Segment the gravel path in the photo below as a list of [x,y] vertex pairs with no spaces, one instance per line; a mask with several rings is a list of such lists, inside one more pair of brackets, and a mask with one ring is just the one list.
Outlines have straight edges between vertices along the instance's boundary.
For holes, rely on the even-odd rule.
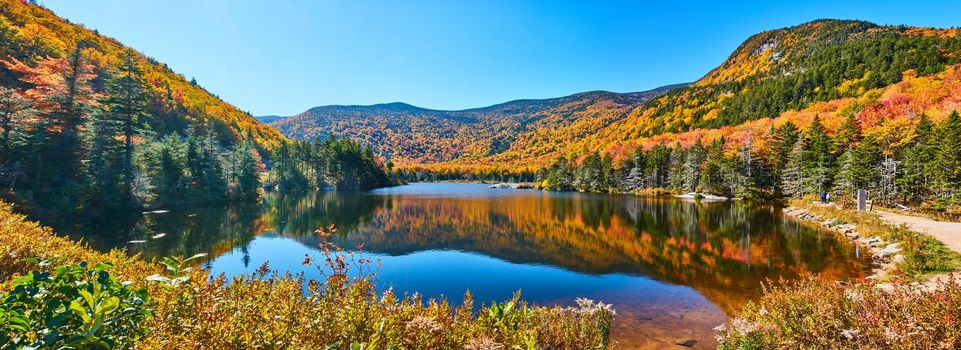
[[904,215],[882,211],[877,211],[881,219],[890,223],[897,225],[905,224],[911,229],[916,231],[928,233],[937,239],[943,242],[946,246],[955,251],[961,253],[961,223],[938,221],[922,217]]

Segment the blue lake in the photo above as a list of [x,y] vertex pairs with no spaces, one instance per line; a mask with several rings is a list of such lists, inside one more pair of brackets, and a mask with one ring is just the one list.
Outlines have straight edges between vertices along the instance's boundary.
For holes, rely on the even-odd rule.
[[320,258],[318,228],[332,225],[338,229],[331,240],[344,248],[364,244],[364,256],[379,262],[377,280],[380,288],[438,298],[443,297],[456,304],[469,289],[478,302],[509,299],[518,289],[526,301],[543,305],[571,305],[576,297],[585,297],[613,304],[617,312],[613,333],[622,348],[664,348],[679,340],[695,339],[697,349],[715,346],[713,329],[760,292],[761,283],[769,279],[794,279],[809,272],[840,280],[858,280],[870,272],[870,260],[858,256],[855,246],[784,217],[775,205],[749,202],[696,203],[672,199],[631,196],[548,192],[533,190],[490,189],[484,184],[411,184],[366,192],[315,192],[304,194],[268,194],[258,204],[177,208],[167,213],[149,214],[116,222],[66,229],[101,250],[120,246],[149,258],[171,255],[209,254],[204,264],[215,274],[237,275],[251,273],[266,263],[274,270],[304,274],[308,279],[321,277],[316,268],[302,265],[305,256]]

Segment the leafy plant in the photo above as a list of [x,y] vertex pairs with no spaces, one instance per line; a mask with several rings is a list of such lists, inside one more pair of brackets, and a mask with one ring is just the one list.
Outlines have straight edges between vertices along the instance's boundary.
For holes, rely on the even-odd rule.
[[[85,261],[78,264],[66,264],[55,267],[52,272],[36,271],[15,279],[13,289],[0,300],[0,328],[5,330],[0,336],[2,348],[99,349],[129,348],[147,332],[139,323],[152,315],[149,297],[146,290],[131,288],[128,282],[119,282],[106,271],[113,266],[107,262],[90,265]],[[27,259],[42,266],[48,265],[49,261],[42,262],[36,259]]]
[[160,282],[165,288],[170,289],[178,287],[189,280],[189,273],[194,270],[193,262],[206,256],[206,253],[199,253],[187,258],[183,258],[178,256],[174,257],[163,257],[160,263],[164,268],[168,276],[164,276],[159,274],[155,274],[147,277],[146,281]]

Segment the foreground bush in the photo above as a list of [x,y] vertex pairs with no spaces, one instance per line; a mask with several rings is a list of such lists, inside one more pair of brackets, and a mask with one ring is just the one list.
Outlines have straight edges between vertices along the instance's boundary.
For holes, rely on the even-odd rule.
[[324,281],[305,281],[302,277],[272,273],[266,265],[254,275],[229,279],[223,276],[208,278],[207,271],[185,267],[186,260],[166,260],[163,264],[147,262],[119,251],[98,253],[85,246],[61,237],[12,212],[9,204],[0,203],[0,253],[0,292],[10,292],[15,278],[34,270],[53,271],[52,267],[24,261],[23,257],[58,258],[62,263],[73,264],[85,261],[112,264],[110,271],[118,280],[131,282],[131,288],[145,288],[150,297],[153,316],[139,323],[146,334],[135,347],[146,349],[222,349],[241,348],[296,349],[601,349],[609,348],[609,331],[613,313],[608,305],[581,300],[572,308],[530,306],[516,298],[507,302],[492,304],[472,312],[474,302],[468,293],[462,306],[455,308],[443,300],[423,300],[418,296],[397,296],[390,291],[378,292],[369,277],[346,278],[344,254],[326,255],[333,265]]
[[956,281],[941,283],[936,289],[896,284],[892,291],[883,291],[871,286],[846,286],[812,277],[795,283],[768,288],[764,296],[756,303],[750,303],[735,319],[717,329],[720,349],[961,349],[961,285]]
[[136,290],[114,279],[107,271],[111,266],[103,263],[91,266],[86,263],[63,265],[56,267],[52,273],[36,271],[16,279],[14,289],[0,300],[0,344],[2,348],[63,349],[106,349],[131,347],[144,335],[145,329],[138,324],[151,314],[147,305],[149,301],[146,290]]

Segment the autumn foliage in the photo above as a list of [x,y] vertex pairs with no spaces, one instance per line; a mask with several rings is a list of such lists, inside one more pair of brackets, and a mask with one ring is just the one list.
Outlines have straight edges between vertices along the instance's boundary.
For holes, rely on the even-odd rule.
[[[57,80],[65,68],[70,66],[67,61],[79,45],[86,62],[83,70],[87,75],[101,72],[119,63],[121,54],[129,49],[114,39],[103,36],[97,32],[69,22],[57,16],[48,9],[21,0],[3,0],[0,4],[0,34],[4,39],[0,44],[0,58],[10,63],[0,70],[0,83],[6,86],[16,83],[12,76],[16,74],[25,74],[32,76],[23,82],[37,85],[26,91],[29,95],[48,95],[65,86]],[[243,140],[250,134],[256,143],[264,147],[273,147],[284,137],[274,129],[259,123],[250,115],[223,101],[197,84],[174,72],[167,66],[141,54],[136,54],[137,65],[142,69],[149,88],[151,113],[156,116],[150,123],[163,133],[182,129],[188,125],[209,125],[228,141]]]

